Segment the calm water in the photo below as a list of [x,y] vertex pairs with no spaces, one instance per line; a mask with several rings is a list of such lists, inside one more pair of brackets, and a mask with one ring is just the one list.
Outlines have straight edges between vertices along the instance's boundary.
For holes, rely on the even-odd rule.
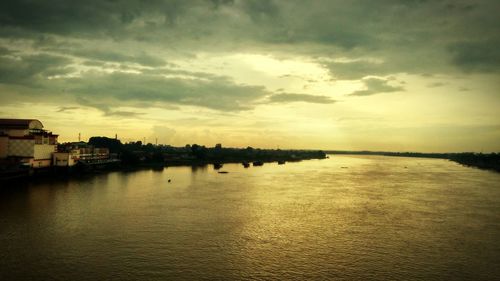
[[194,169],[187,167],[168,168],[163,171],[116,172],[67,181],[42,182],[17,186],[3,186],[0,192],[0,280],[200,280],[233,280],[237,279],[298,280],[491,280],[500,278],[500,174],[461,166],[446,160],[357,156],[335,156],[325,160],[313,160],[283,165],[271,164],[245,169],[240,165],[224,165],[227,174],[219,174],[210,167]]

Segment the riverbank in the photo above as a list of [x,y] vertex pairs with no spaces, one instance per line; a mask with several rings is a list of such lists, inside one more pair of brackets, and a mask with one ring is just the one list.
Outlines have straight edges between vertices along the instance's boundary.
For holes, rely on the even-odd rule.
[[313,159],[323,159],[327,158],[326,154],[321,151],[297,150],[265,150],[257,149],[253,150],[243,149],[227,149],[211,150],[207,149],[207,152],[200,154],[195,153],[191,154],[174,153],[167,151],[160,155],[161,157],[154,153],[145,153],[125,154],[122,160],[100,162],[95,165],[91,165],[88,163],[80,163],[71,167],[51,167],[40,169],[36,169],[24,167],[5,167],[0,169],[0,182],[15,182],[21,180],[28,180],[40,178],[55,177],[60,177],[65,178],[104,172],[111,171],[131,171],[145,169],[162,170],[166,167],[173,166],[186,166],[197,167],[211,165],[220,168],[223,164],[230,163],[241,163],[247,167],[253,164],[254,166],[261,165],[265,163],[279,163],[294,162]]

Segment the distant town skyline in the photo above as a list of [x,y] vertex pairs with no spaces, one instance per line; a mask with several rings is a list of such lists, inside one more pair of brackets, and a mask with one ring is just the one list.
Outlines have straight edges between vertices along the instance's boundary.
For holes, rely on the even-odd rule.
[[370,1],[227,0],[167,1],[20,1],[0,2],[0,118],[40,119],[46,128],[59,135],[59,142],[77,141],[79,133],[84,141],[93,136],[117,137],[124,142],[135,141],[182,146],[195,143],[212,147],[219,143],[226,147],[247,147],[340,150],[416,151],[427,152],[500,152],[500,64],[499,1],[404,1],[392,0]]

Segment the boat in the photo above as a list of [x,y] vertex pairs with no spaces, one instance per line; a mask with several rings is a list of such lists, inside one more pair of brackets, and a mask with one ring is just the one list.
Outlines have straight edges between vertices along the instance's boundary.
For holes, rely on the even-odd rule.
[[227,171],[218,171],[219,174],[226,174],[229,172]]
[[284,165],[285,163],[285,161],[283,160],[279,160],[278,163],[278,165]]
[[253,166],[263,166],[264,163],[261,161],[254,161],[253,164]]
[[248,168],[250,165],[251,164],[247,162],[243,162],[242,165],[246,168]]

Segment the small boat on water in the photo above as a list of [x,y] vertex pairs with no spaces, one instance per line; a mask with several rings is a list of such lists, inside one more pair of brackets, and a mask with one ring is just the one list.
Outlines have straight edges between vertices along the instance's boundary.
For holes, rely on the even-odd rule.
[[247,162],[243,162],[242,165],[246,168],[248,168],[250,165],[251,164]]
[[262,166],[265,164],[261,161],[254,161],[253,164],[253,166]]
[[227,171],[218,171],[219,174],[226,174],[229,172]]
[[278,163],[278,165],[284,165],[285,163],[285,161],[283,160],[279,160]]

